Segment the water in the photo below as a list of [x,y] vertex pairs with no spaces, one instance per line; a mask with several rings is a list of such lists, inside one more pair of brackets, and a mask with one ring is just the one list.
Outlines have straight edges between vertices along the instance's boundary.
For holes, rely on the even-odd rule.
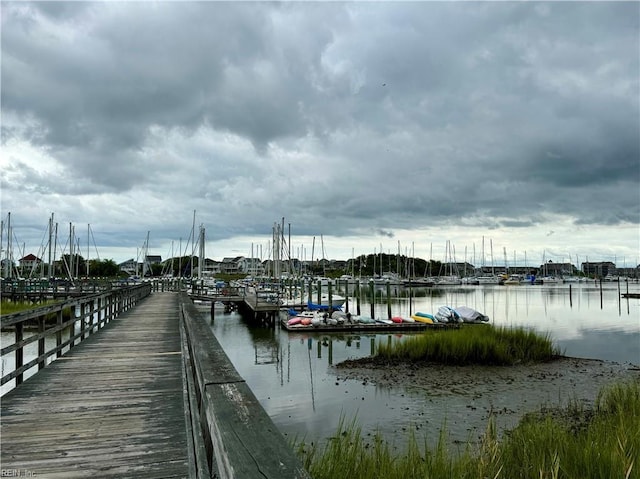
[[[288,437],[303,438],[307,441],[322,442],[335,433],[341,416],[349,421],[355,417],[366,435],[378,431],[386,438],[397,444],[406,439],[406,429],[419,429],[435,441],[445,417],[454,431],[453,440],[465,440],[479,427],[467,425],[470,399],[463,396],[448,397],[444,400],[433,391],[381,387],[358,380],[345,380],[331,367],[345,359],[365,357],[371,354],[373,342],[400,341],[414,333],[374,334],[337,334],[306,332],[294,332],[252,326],[236,314],[223,314],[217,311],[212,330],[234,365],[278,427]],[[408,316],[410,311],[435,312],[440,305],[469,306],[489,316],[494,325],[527,326],[548,334],[567,356],[640,364],[640,299],[620,299],[617,283],[604,283],[601,291],[598,284],[567,285],[467,286],[421,291],[427,296],[395,299],[392,308],[393,315]],[[488,396],[484,403],[507,408],[509,399]],[[387,317],[387,304],[375,304],[375,317]],[[361,314],[369,315],[370,304],[361,304]],[[640,290],[637,284],[629,284],[629,291],[636,292]],[[354,302],[349,304],[351,312],[356,310]]]
[[[443,395],[441,391],[410,388],[387,388],[359,380],[345,379],[332,367],[343,360],[370,356],[374,342],[401,341],[415,333],[371,334],[337,334],[287,331],[250,325],[237,314],[224,314],[218,309],[212,330],[236,368],[280,430],[289,438],[303,438],[307,441],[322,442],[335,433],[341,417],[349,421],[356,418],[365,435],[377,431],[396,445],[404,441],[408,429],[417,429],[435,442],[445,417],[453,439],[463,441],[483,427],[470,419],[471,410],[484,407],[509,408],[514,398],[488,391],[480,399],[462,395]],[[550,286],[466,286],[414,291],[421,296],[394,298],[392,308],[393,315],[408,316],[410,311],[434,312],[442,305],[472,307],[489,316],[494,325],[524,326],[548,333],[566,355],[640,365],[640,299],[619,299],[618,283],[604,283],[601,291],[598,284],[583,284]],[[375,304],[375,317],[386,317],[387,306],[385,302]],[[25,351],[25,362],[37,355],[37,343]],[[13,356],[2,357],[4,371],[13,369]],[[13,343],[13,333],[2,333],[2,346]],[[364,303],[360,307],[363,315],[369,315],[371,305]],[[629,284],[629,292],[640,292],[640,284]],[[208,319],[209,307],[205,306],[201,313]],[[47,346],[55,344],[55,338],[47,338]],[[356,305],[352,300],[350,310],[355,313]],[[3,394],[12,384],[5,384],[2,389]],[[551,403],[555,398],[550,394],[548,399]],[[622,283],[622,293],[628,287]],[[27,374],[36,373],[36,367]]]

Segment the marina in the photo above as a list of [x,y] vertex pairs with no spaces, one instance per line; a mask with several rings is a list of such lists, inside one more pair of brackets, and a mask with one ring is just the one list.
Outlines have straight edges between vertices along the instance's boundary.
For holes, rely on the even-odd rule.
[[[446,426],[448,444],[453,447],[475,441],[483,432],[491,411],[502,411],[494,417],[500,430],[513,427],[524,413],[575,397],[586,403],[592,402],[600,386],[623,374],[633,374],[640,366],[640,300],[638,283],[591,282],[579,284],[464,285],[416,289],[392,288],[388,298],[384,287],[376,289],[372,302],[360,296],[360,308],[378,318],[415,316],[417,310],[436,314],[444,307],[460,310],[466,307],[487,316],[489,325],[530,328],[550,336],[567,357],[584,358],[588,362],[483,369],[434,367],[430,384],[424,385],[409,378],[416,373],[406,369],[381,371],[382,378],[404,378],[404,385],[354,375],[339,367],[344,361],[372,356],[379,346],[404,341],[418,334],[436,334],[440,327],[484,327],[480,325],[453,324],[429,325],[421,323],[391,324],[383,323],[371,324],[371,329],[355,330],[336,325],[328,329],[284,327],[290,311],[278,308],[276,325],[256,320],[236,309],[227,309],[222,302],[208,303],[200,299],[195,302],[196,309],[257,401],[285,438],[323,443],[334,434],[341,420],[356,421],[367,435],[376,434],[400,448],[412,430],[435,442],[442,428]],[[24,363],[36,364],[43,339],[45,350],[52,350],[60,344],[55,334],[24,346]],[[351,287],[342,309],[356,310],[358,300]],[[3,374],[15,368],[14,355],[10,353],[2,356]],[[2,332],[2,344],[11,344],[14,332]],[[39,331],[24,330],[24,338],[28,339]],[[31,368],[23,377],[27,381],[37,368]],[[11,389],[10,382],[3,386],[3,395]],[[154,292],[163,294],[160,285],[153,285]],[[57,360],[54,354],[46,359],[48,364]],[[71,337],[71,332],[64,330],[63,337]],[[237,301],[242,297],[226,294]]]
[[[548,381],[530,379],[520,390],[514,382],[501,386],[492,383],[509,374],[508,369],[498,368],[493,374],[494,380],[483,382],[460,369],[451,372],[455,385],[439,387],[436,379],[431,389],[386,386],[359,379],[350,379],[335,366],[346,360],[368,357],[376,351],[376,344],[402,341],[422,332],[400,331],[353,332],[274,329],[256,326],[234,313],[217,315],[211,328],[230,358],[282,432],[290,438],[304,438],[308,441],[324,441],[335,433],[340,418],[356,419],[367,435],[379,431],[384,438],[401,445],[411,429],[435,441],[442,426],[446,422],[451,444],[477,438],[486,428],[489,409],[505,411],[495,417],[500,428],[512,427],[523,413],[572,395],[591,401],[597,392],[597,380],[578,378],[574,385],[560,386],[549,377]],[[459,306],[467,305],[489,316],[491,324],[499,326],[523,326],[548,334],[567,356],[594,359],[627,371],[629,364],[640,365],[640,306],[638,299],[622,299],[616,283],[604,284],[602,291],[597,283],[570,285],[462,286],[424,289],[412,296],[412,309],[436,312],[441,305]],[[393,298],[393,314],[409,315],[409,297]],[[376,316],[385,317],[387,305],[379,299],[373,306]],[[522,368],[522,376],[549,376],[538,368]],[[640,292],[637,284],[629,284],[630,292]],[[363,302],[362,307],[367,310],[371,305]],[[552,373],[561,378],[563,373]]]

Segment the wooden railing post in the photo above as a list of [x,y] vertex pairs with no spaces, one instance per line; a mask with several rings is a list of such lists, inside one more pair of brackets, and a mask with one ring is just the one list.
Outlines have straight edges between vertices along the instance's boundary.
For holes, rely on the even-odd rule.
[[103,317],[103,302],[102,298],[98,298],[97,301],[97,331],[101,330]]
[[[44,368],[46,364],[46,358],[44,358],[45,348],[45,338],[44,336],[38,339],[38,357],[42,357],[42,360],[38,362],[38,371]],[[38,333],[44,333],[45,329],[45,316],[38,317]]]
[[71,318],[72,320],[70,326],[69,338],[70,340],[69,349],[72,349],[74,346],[75,327],[76,311],[76,306],[74,305],[72,306],[71,307]]
[[[89,304],[89,309],[90,311],[88,320],[89,326],[89,335],[90,337],[93,333],[94,323],[94,316],[96,312],[95,308],[96,304],[95,300],[91,300]],[[99,317],[99,312],[98,315]]]
[[[16,370],[23,365],[23,348],[21,347],[15,350],[15,368]],[[23,340],[23,323],[19,323],[15,325],[15,342],[17,343]],[[23,380],[23,374],[21,373],[16,376],[16,385],[22,384]]]
[[87,302],[81,302],[80,307],[80,327],[82,335],[81,336],[81,341],[85,339],[86,327],[87,310],[88,304]]
[[[59,328],[62,325],[63,321],[63,313],[62,309],[61,309],[57,311],[56,316],[56,324]],[[56,332],[56,347],[59,348],[62,344],[62,331],[61,329]],[[62,350],[58,349],[56,353],[56,357],[58,358],[62,356]]]

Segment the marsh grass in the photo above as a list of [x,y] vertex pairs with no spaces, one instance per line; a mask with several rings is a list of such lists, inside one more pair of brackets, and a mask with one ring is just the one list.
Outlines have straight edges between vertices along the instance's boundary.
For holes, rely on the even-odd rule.
[[[452,478],[471,479],[481,478],[566,479],[608,479],[613,478],[636,479],[640,477],[638,458],[640,451],[640,380],[619,383],[602,390],[597,398],[595,408],[589,409],[575,402],[562,409],[542,411],[525,416],[517,427],[499,439],[493,419],[489,419],[486,431],[479,445],[469,446],[461,453],[451,453],[446,446],[446,433],[442,432],[436,444],[421,447],[413,434],[409,435],[407,449],[399,454],[376,434],[371,442],[364,439],[355,421],[348,424],[341,420],[337,434],[322,447],[298,443],[295,447],[306,468],[314,479],[373,479]],[[583,416],[580,427],[572,427],[579,415]]]
[[10,314],[18,312],[36,308],[56,303],[57,301],[52,300],[36,303],[29,301],[23,301],[13,302],[15,301],[2,300],[0,303],[0,314]]
[[[29,301],[21,302],[17,302],[2,300],[0,303],[0,315],[5,315],[38,308],[55,304],[61,302],[58,300],[48,300],[38,303],[34,303]],[[56,322],[57,318],[55,312],[46,315],[45,318],[46,323]],[[64,308],[62,313],[63,319],[65,321],[71,318],[71,308]],[[34,320],[25,323],[26,328],[37,327],[37,322]],[[7,329],[12,329],[12,326]]]
[[412,361],[424,361],[458,365],[478,364],[487,365],[509,365],[524,363],[548,361],[561,355],[560,350],[554,346],[549,335],[520,327],[515,328],[497,327],[489,325],[473,325],[457,329],[431,330],[401,342],[378,345],[377,354],[379,358]]

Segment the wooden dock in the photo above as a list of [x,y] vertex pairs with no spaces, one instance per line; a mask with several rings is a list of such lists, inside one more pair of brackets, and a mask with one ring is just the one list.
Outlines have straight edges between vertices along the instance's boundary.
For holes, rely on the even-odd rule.
[[2,398],[1,411],[1,458],[3,473],[7,471],[19,477],[189,477],[189,469],[183,386],[183,371],[177,293],[165,293],[149,296],[136,307],[107,324],[98,334],[93,335]]
[[227,309],[231,304],[236,309],[244,316],[274,326],[280,307],[279,302],[254,290],[250,290],[246,288],[229,287],[217,290],[196,292],[190,294],[191,299],[211,303],[211,314],[214,315],[214,310],[213,306],[215,302],[222,302]]
[[[49,307],[27,314],[4,315],[1,322],[17,326],[16,342],[3,348],[8,353],[15,352],[18,370],[3,375],[3,381],[21,377],[23,368],[39,366],[39,371],[2,397],[0,426],[2,477],[38,477],[55,478],[98,477],[170,478],[174,477],[234,479],[310,479],[300,461],[232,364],[213,334],[208,321],[199,313],[186,293],[163,292],[149,295],[151,288],[145,285],[128,288],[127,293],[115,292],[116,299],[87,297],[79,306],[74,299],[68,306],[82,313],[64,324],[59,310],[60,325],[53,328],[57,335],[65,324],[84,323],[80,332],[71,331],[69,340],[46,352],[43,327]],[[22,339],[22,324],[35,315],[40,326],[37,335]],[[22,366],[22,347],[37,343],[40,356]],[[44,358],[57,354],[64,345],[83,339],[79,343],[45,367]],[[99,324],[93,322],[96,316],[103,318]]]

